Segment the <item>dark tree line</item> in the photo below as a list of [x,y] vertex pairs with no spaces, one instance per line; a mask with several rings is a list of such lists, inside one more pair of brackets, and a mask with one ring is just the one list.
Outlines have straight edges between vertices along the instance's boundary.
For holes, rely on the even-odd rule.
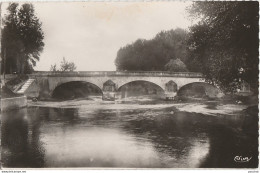
[[188,36],[187,32],[182,29],[174,29],[176,30],[164,31],[158,33],[152,40],[139,39],[133,43],[119,49],[115,62],[117,70],[140,71],[160,71],[168,69],[164,66],[171,61],[169,60],[175,59],[179,59],[185,63],[187,59],[187,53],[186,40]]
[[32,4],[24,4],[20,6],[18,3],[10,3],[7,9],[8,13],[3,20],[3,25],[1,45],[1,54],[2,58],[1,73],[16,73],[20,74],[29,73],[33,71],[33,67],[35,66],[37,61],[39,61],[40,57],[40,53],[42,52],[44,45],[43,41],[44,37],[43,32],[41,28],[41,23],[34,13],[34,8]]
[[231,91],[237,88],[242,81],[248,82],[256,91],[258,87],[258,49],[259,45],[258,40],[258,34],[259,30],[258,21],[259,16],[258,13],[259,9],[258,2],[213,2],[195,2],[190,9],[190,12],[193,17],[200,19],[200,22],[196,25],[190,28],[190,37],[188,43],[190,49],[189,66],[191,70],[197,71],[201,71],[205,76],[208,81],[219,86],[224,89]]
[[217,2],[194,2],[188,11],[192,17],[200,21],[195,25],[189,28],[189,32],[179,29],[168,31],[164,31],[156,35],[156,37],[150,40],[144,40],[140,39],[133,43],[119,49],[115,62],[117,70],[141,70],[150,71],[154,70],[165,71],[183,71],[202,72],[208,82],[218,86],[227,91],[234,91],[239,87],[241,82],[245,81],[249,83],[253,89],[257,91],[258,87],[258,46],[259,48],[258,37],[259,28],[258,24],[259,12],[258,2],[227,2],[223,1]]

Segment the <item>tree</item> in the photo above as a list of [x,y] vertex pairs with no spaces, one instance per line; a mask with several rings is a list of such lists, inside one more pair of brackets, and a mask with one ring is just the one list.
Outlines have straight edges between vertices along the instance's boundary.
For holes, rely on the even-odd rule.
[[4,27],[2,33],[2,44],[1,51],[3,55],[3,59],[2,68],[1,72],[10,73],[15,72],[21,74],[28,73],[32,72],[33,68],[36,64],[36,61],[39,61],[40,57],[40,53],[42,52],[44,45],[43,41],[44,37],[43,32],[41,28],[41,23],[34,13],[34,8],[32,4],[24,4],[19,7],[18,3],[12,3],[7,7],[8,15],[4,18],[3,23]]
[[75,66],[74,62],[70,62],[66,61],[66,60],[63,56],[63,59],[60,66],[60,71],[75,71],[76,69],[76,64]]
[[201,71],[209,82],[219,86],[224,90],[228,91],[232,91],[239,87],[241,81],[246,81],[254,88],[257,90],[258,86],[258,29],[259,31],[258,20],[259,16],[258,13],[259,9],[258,2],[217,2],[214,1],[210,2],[195,2],[191,7],[190,12],[192,16],[199,19],[199,23],[190,28],[191,32],[188,44],[190,49],[189,56],[190,54],[188,67],[190,68],[193,62],[202,68],[194,68],[198,71],[201,70]]
[[165,69],[168,71],[175,72],[186,72],[188,71],[185,64],[178,58],[176,59],[172,59],[165,65]]
[[50,71],[55,72],[60,70],[57,69],[57,65],[55,64],[53,65],[51,65],[50,70]]
[[65,58],[64,56],[62,60],[60,63],[60,69],[58,69],[56,64],[52,65],[51,66],[50,71],[54,72],[59,71],[63,72],[68,71],[75,71],[76,69],[76,64],[75,66],[74,62],[68,62]]
[[187,59],[187,53],[186,40],[188,36],[186,31],[178,28],[178,29],[167,31],[163,31],[157,34],[154,38],[150,40],[138,39],[133,43],[119,49],[115,62],[117,70],[127,70],[132,71],[130,70],[143,71],[161,71],[165,70],[164,66],[172,59],[180,58],[185,63]]

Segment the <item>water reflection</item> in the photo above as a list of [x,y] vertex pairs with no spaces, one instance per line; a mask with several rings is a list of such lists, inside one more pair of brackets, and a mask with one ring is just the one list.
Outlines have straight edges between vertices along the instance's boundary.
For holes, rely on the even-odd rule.
[[[227,115],[212,116],[196,113],[178,111],[175,106],[163,106],[152,109],[147,105],[139,107],[134,104],[126,110],[123,104],[118,105],[106,104],[107,108],[102,104],[92,107],[81,105],[77,108],[64,108],[34,107],[3,113],[2,118],[2,159],[4,167],[124,167],[128,168],[133,167],[138,168],[165,167],[184,168],[207,167],[256,167],[258,162],[257,155],[257,137],[247,132],[248,124],[252,125],[252,121],[257,125],[257,121],[246,118],[248,113],[244,112],[233,116]],[[253,156],[251,163],[239,164],[233,161],[235,155]]]
[[57,142],[53,145],[46,145],[46,155],[47,165],[51,167],[55,167],[59,166],[66,167],[70,166],[83,167],[129,167],[131,164],[135,167],[156,167],[160,166],[160,158],[157,154],[153,147],[149,142],[139,141],[133,136],[120,131],[119,129],[112,129],[96,127],[92,128],[90,126],[83,131],[81,127],[77,128],[69,127],[64,130],[54,127],[49,129],[49,132],[55,132],[51,134],[48,133],[42,137],[45,143],[50,143],[53,141]]
[[38,121],[36,117],[31,117],[33,116],[28,115],[27,109],[23,109],[16,111],[12,111],[3,114],[2,119],[1,133],[2,156],[3,166],[12,167],[44,167],[44,149],[41,142],[39,141],[40,131],[39,132],[40,121]]

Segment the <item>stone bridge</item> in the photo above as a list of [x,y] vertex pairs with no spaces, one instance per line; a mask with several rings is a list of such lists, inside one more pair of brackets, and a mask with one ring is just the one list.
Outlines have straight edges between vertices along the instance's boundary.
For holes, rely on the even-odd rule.
[[165,97],[174,96],[180,88],[188,84],[198,82],[204,82],[203,76],[199,73],[183,72],[174,73],[168,72],[133,72],[111,71],[88,71],[84,72],[36,72],[30,75],[30,79],[34,79],[34,81],[28,88],[25,93],[27,96],[34,97],[38,97],[51,98],[54,90],[59,86],[66,83],[76,81],[82,81],[87,82],[93,84],[99,88],[102,92],[104,99],[115,99],[117,91],[123,86],[131,82],[136,81],[144,81],[152,83],[160,87],[164,92]]

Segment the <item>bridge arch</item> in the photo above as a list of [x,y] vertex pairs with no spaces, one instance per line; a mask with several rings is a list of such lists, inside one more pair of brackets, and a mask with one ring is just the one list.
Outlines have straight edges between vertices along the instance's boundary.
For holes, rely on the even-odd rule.
[[118,94],[120,94],[122,98],[128,97],[131,96],[148,95],[158,96],[159,95],[164,94],[164,89],[160,86],[157,84],[150,81],[142,80],[132,80],[134,81],[130,81],[120,86],[117,90]]
[[[91,93],[92,92],[101,95],[103,95],[103,92],[101,88],[95,84],[87,81],[76,80],[74,81],[68,81],[60,83],[54,87],[50,95],[51,95],[52,98],[55,98],[59,97],[60,94],[65,94],[64,97],[66,97],[66,95],[70,95],[68,93],[72,94],[73,93],[77,96],[78,94],[78,97],[86,96],[86,95]],[[66,94],[66,89],[69,92],[67,93]],[[85,93],[84,91],[85,89]]]
[[164,88],[160,85],[151,81],[145,80],[130,80],[132,81],[128,81],[118,86],[117,92],[118,91],[120,91],[120,89],[128,84],[136,82],[143,82],[152,84],[158,87],[163,91],[164,91]]
[[185,85],[181,86],[177,92],[177,95],[180,96],[200,97],[210,97],[214,98],[223,96],[223,94],[220,89],[213,85],[205,82],[193,82]]
[[126,80],[122,82],[118,82],[119,84],[117,85],[117,89],[119,92],[119,89],[128,84],[135,82],[143,82],[152,84],[159,87],[163,92],[165,90],[164,87],[165,89],[164,85],[165,87],[164,83],[160,82],[162,81],[158,81],[143,79],[134,79],[132,80]]

